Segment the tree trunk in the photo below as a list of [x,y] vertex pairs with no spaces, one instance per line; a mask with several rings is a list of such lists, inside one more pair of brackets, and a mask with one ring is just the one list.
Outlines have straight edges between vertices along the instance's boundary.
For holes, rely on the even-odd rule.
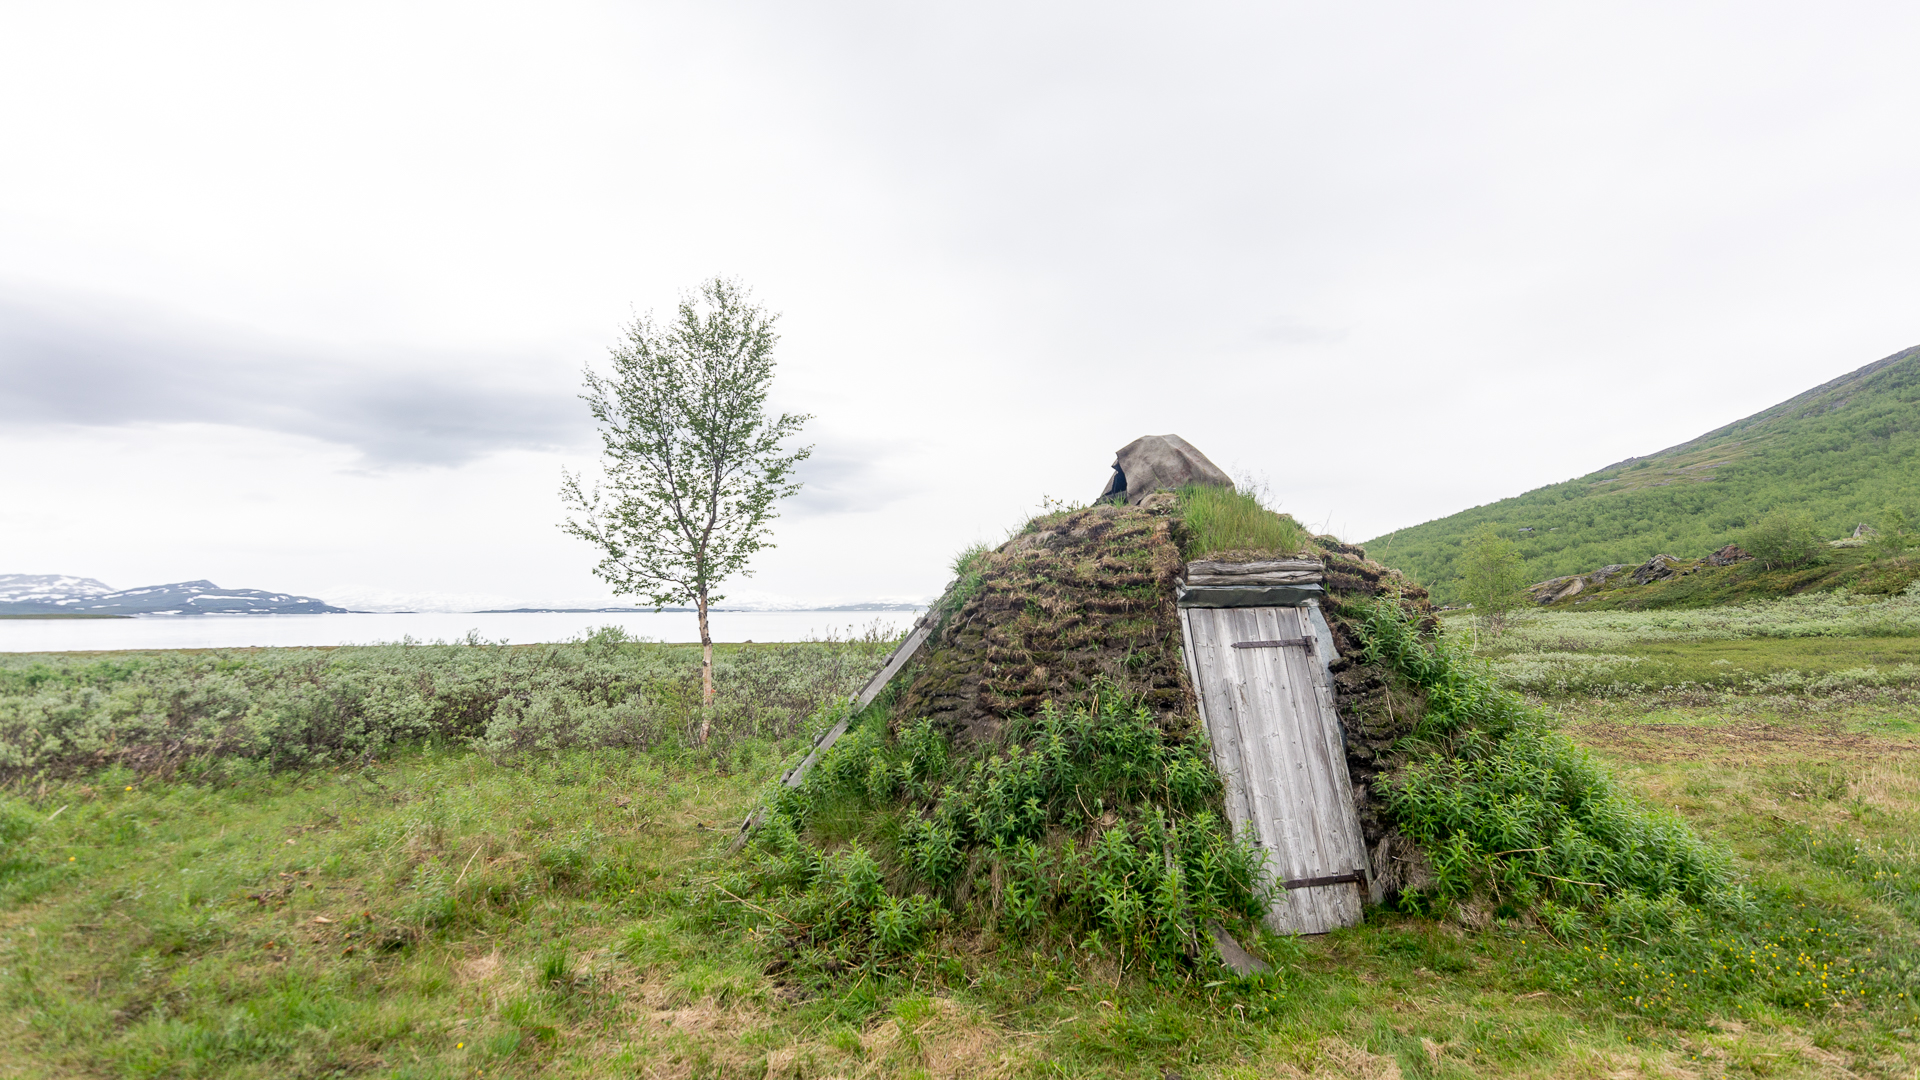
[[702,679],[702,716],[698,740],[703,745],[709,738],[714,697],[713,670],[713,645],[709,629],[707,592],[703,587],[697,594],[697,605],[700,633],[703,650]]

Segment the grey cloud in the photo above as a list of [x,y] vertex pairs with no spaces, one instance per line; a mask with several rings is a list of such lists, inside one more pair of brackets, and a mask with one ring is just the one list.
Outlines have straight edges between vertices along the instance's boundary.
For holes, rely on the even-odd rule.
[[299,434],[353,447],[373,466],[456,465],[495,450],[579,445],[590,439],[591,421],[570,380],[532,387],[513,384],[512,370],[553,371],[549,364],[503,362],[501,357],[452,358],[370,350],[362,354],[323,353],[241,338],[108,308],[36,303],[0,296],[0,422],[15,424],[66,424],[109,427],[140,423],[207,422]]
[[1262,343],[1292,345],[1335,343],[1345,339],[1348,332],[1344,329],[1327,329],[1283,319],[1278,319],[1255,327],[1249,336],[1252,340]]
[[863,444],[835,441],[817,446],[812,456],[799,467],[798,478],[805,485],[791,502],[792,512],[799,514],[822,513],[871,512],[883,509],[912,493],[915,487],[883,467],[888,459],[907,456],[900,447],[879,443]]

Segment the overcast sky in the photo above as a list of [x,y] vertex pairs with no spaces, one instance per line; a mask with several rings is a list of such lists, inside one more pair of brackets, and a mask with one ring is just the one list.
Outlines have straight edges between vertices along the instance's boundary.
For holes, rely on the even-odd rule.
[[669,311],[679,293],[714,273],[738,276],[783,317],[776,407],[816,414],[809,482],[738,596],[827,602],[934,594],[959,547],[1000,537],[1048,496],[1084,500],[1099,492],[1115,449],[1141,434],[1179,433],[1314,527],[1359,541],[1683,441],[1920,340],[1920,7],[1912,4],[752,4],[484,4],[5,4],[0,27],[0,572],[92,575],[118,588],[186,579],[305,592],[356,605],[483,606],[603,599],[587,548],[558,531],[560,467],[591,466],[595,448],[578,384],[634,311]]

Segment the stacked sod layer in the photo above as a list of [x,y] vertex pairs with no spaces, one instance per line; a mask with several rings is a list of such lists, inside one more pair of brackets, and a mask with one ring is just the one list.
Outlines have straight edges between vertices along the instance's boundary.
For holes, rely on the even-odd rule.
[[1193,693],[1182,666],[1180,632],[1173,601],[1174,585],[1183,564],[1181,545],[1185,532],[1173,494],[1151,495],[1136,506],[1109,504],[1035,519],[1018,535],[996,549],[975,548],[956,562],[957,579],[939,603],[940,626],[897,704],[896,716],[929,718],[942,733],[964,744],[993,743],[1008,717],[1033,714],[1044,702],[1082,698],[1101,679],[1165,718],[1168,731],[1184,731],[1195,712]]

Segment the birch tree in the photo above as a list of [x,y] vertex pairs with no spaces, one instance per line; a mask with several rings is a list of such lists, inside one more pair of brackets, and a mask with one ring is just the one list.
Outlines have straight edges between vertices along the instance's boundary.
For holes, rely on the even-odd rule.
[[1506,617],[1523,603],[1522,589],[1527,582],[1523,556],[1512,542],[1491,529],[1483,529],[1469,541],[1459,560],[1461,594],[1473,604],[1477,618],[1483,615],[1496,635],[1503,629]]
[[763,310],[737,281],[715,277],[681,300],[672,322],[658,326],[650,316],[636,317],[611,353],[610,375],[586,369],[584,399],[597,423],[603,447],[602,478],[588,490],[581,476],[563,470],[562,499],[569,512],[562,530],[597,546],[603,555],[593,572],[621,595],[635,595],[656,608],[692,601],[696,604],[702,647],[702,743],[710,733],[714,687],[710,605],[725,598],[714,589],[736,575],[751,576],[747,565],[752,555],[769,546],[776,502],[801,489],[792,472],[813,447],[783,448],[812,416],[804,414],[769,415],[764,407],[774,376],[775,315]]

